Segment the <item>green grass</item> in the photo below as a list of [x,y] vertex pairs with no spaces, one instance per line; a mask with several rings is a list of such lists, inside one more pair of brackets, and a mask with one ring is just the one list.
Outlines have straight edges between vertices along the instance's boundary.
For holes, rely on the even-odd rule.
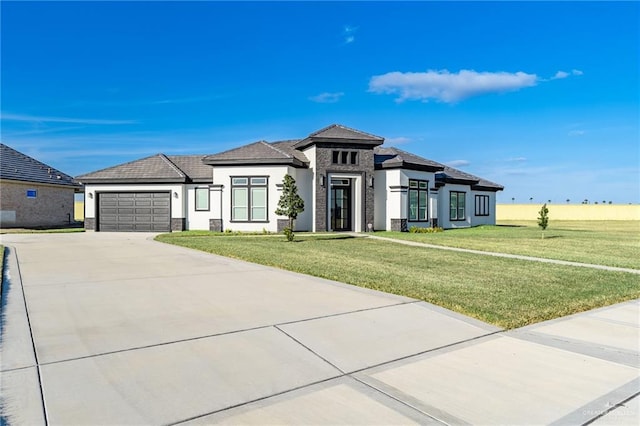
[[418,234],[394,232],[380,232],[375,235],[438,245],[531,256],[636,269],[640,269],[640,221],[551,221],[542,239],[542,232],[534,220],[530,222],[503,222],[498,226],[483,226],[472,228],[447,230],[440,233]]
[[231,257],[427,301],[505,328],[513,328],[635,298],[640,297],[640,276],[636,274],[604,271],[587,268],[558,265],[414,247],[365,238],[355,238],[342,235],[309,235],[297,234],[295,243],[287,243],[282,236],[244,236],[203,233],[176,233],[159,235],[156,240]]
[[72,227],[70,228],[55,228],[41,229],[33,228],[35,229],[27,228],[6,228],[0,229],[0,234],[27,234],[50,233],[70,233],[85,232],[85,229],[80,227]]

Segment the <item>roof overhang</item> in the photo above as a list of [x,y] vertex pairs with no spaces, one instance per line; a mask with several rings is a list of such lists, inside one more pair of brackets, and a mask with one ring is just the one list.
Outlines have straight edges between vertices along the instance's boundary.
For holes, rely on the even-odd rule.
[[496,187],[491,186],[477,185],[472,185],[471,189],[474,190],[482,191],[495,192],[504,190],[504,186],[494,186]]
[[296,149],[302,150],[310,146],[318,144],[339,145],[357,145],[365,147],[374,147],[383,144],[384,139],[356,139],[338,138],[316,137],[308,137],[295,144],[294,147]]
[[231,159],[208,159],[203,159],[204,164],[215,166],[245,166],[262,165],[260,166],[269,165],[287,165],[299,168],[307,168],[309,163],[303,162],[296,158],[280,158],[276,159],[264,158],[253,158]]
[[[77,180],[82,184],[155,184],[160,183],[175,184],[179,184],[190,183],[186,178],[119,178],[89,178],[83,179],[79,177]],[[207,180],[202,182],[208,182]]]
[[388,169],[404,169],[420,171],[433,172],[437,172],[445,169],[442,167],[433,166],[422,164],[417,164],[403,161],[401,162],[392,162],[387,164],[383,163],[375,164],[375,170]]

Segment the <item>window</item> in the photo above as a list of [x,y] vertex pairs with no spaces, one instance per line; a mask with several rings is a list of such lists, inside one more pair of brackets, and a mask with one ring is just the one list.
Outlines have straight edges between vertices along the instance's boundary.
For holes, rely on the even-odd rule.
[[409,221],[424,221],[428,220],[427,206],[428,194],[428,181],[416,180],[409,180]]
[[26,197],[29,198],[37,198],[37,190],[33,189],[27,189],[26,192]]
[[489,216],[489,195],[475,195],[475,216]]
[[460,221],[465,220],[465,200],[466,192],[459,192],[451,191],[450,194],[450,220],[455,221]]
[[358,151],[332,151],[332,164],[349,164],[354,165],[358,164]]
[[232,193],[231,221],[253,221],[262,222],[267,221],[267,185],[268,181],[267,177],[232,177],[232,184],[231,189]]
[[195,188],[195,211],[209,211],[209,187],[205,188]]

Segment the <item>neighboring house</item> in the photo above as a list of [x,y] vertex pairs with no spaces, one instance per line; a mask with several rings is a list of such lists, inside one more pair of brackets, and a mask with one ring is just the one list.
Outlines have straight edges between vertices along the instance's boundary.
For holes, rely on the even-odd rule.
[[0,227],[4,228],[15,227],[47,227],[67,225],[74,221],[74,193],[80,190],[80,185],[75,182],[72,177],[31,157],[17,151],[4,144],[0,144]]
[[305,139],[274,142],[261,141],[217,154],[205,156],[168,156],[160,154],[76,177],[85,187],[85,227],[90,230],[105,231],[170,231],[189,230],[282,231],[288,219],[274,214],[281,194],[283,177],[288,174],[295,178],[299,193],[305,203],[305,209],[295,222],[296,230],[317,232],[326,231],[408,230],[412,226],[422,227],[439,226],[446,228],[467,227],[485,224],[495,224],[495,194],[504,188],[500,185],[398,149],[381,147],[383,138],[339,125],[332,125],[309,135]]

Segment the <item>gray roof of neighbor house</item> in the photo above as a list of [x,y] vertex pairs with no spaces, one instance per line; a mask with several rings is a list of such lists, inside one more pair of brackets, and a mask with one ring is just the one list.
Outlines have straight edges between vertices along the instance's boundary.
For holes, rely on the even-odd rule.
[[298,141],[296,140],[290,140],[271,143],[264,141],[260,141],[247,145],[220,153],[204,157],[203,162],[210,165],[283,165],[291,165],[295,167],[308,167],[309,161],[303,153],[293,148]]
[[384,138],[367,133],[338,124],[333,124],[313,133],[296,143],[294,147],[297,149],[303,149],[316,143],[329,142],[329,143],[343,140],[350,143],[374,146],[380,145],[384,142]]
[[56,169],[10,147],[4,144],[0,143],[0,179],[14,180],[18,181],[66,186],[76,187],[80,186],[72,177]]
[[212,171],[210,167],[202,163],[203,155],[191,155],[169,156],[162,154],[157,154],[152,156],[111,167],[75,177],[81,183],[204,183],[212,181]]

